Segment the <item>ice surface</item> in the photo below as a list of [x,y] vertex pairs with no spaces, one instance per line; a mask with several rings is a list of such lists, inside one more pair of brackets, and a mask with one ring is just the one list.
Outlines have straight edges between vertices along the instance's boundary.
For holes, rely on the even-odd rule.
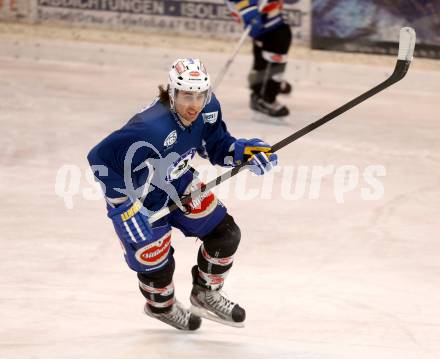
[[[119,244],[105,213],[104,203],[85,176],[87,165],[85,157],[89,149],[109,132],[122,126],[133,113],[147,105],[157,93],[157,85],[166,81],[166,68],[177,56],[200,56],[214,75],[223,64],[228,54],[181,49],[147,48],[54,40],[17,40],[0,35],[0,171],[0,239],[0,358],[184,358],[407,359],[438,358],[440,354],[440,108],[440,72],[417,70],[416,65],[400,83],[280,151],[281,169],[274,176],[273,193],[261,193],[263,179],[240,175],[222,188],[224,202],[242,229],[242,242],[226,286],[229,296],[247,308],[246,329],[235,329],[204,321],[199,333],[185,334],[142,315],[143,298],[138,291],[136,277],[125,264]],[[245,80],[251,61],[250,55],[240,55],[218,90],[228,128],[237,137],[262,137],[272,143],[327,113],[386,78],[393,68],[395,59],[391,58],[389,67],[373,67],[348,64],[291,61],[287,78],[295,80],[295,94],[284,99],[292,110],[291,127],[278,127],[252,122]],[[177,298],[189,305],[190,269],[195,261],[199,243],[174,231],[177,267],[175,275]],[[312,166],[333,166],[337,170],[346,164],[362,171],[358,186],[337,202],[333,175],[324,176],[319,192],[309,181]],[[368,165],[382,165],[387,175],[379,178],[384,187],[384,196],[377,200],[361,200],[362,188],[370,188],[361,175]],[[70,210],[56,193],[64,189],[54,185],[58,169],[70,164],[81,176],[77,184],[71,176],[65,188],[78,188]],[[296,180],[285,178],[292,167],[309,169],[304,195],[297,200],[282,198],[281,187]],[[247,180],[246,194],[253,189],[260,191],[256,199],[243,200],[243,178]],[[94,194],[95,200],[85,200]]]

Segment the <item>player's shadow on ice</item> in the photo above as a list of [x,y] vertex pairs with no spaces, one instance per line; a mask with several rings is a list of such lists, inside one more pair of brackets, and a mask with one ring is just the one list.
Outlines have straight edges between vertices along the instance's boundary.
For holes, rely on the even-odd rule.
[[[188,332],[180,331],[172,328],[142,330],[142,332],[145,336],[139,344],[150,350],[154,349],[155,357],[164,358],[172,354],[178,354],[180,359],[208,357],[211,359],[240,358],[244,359],[257,358],[282,358],[303,359],[307,358],[320,359],[325,359],[329,357],[324,354],[296,349],[294,343],[286,341],[281,341],[274,338],[274,341],[263,339],[256,330],[251,334],[244,332],[240,329],[231,328],[230,330],[221,326],[217,329],[213,327],[203,328],[203,322],[202,327],[198,330],[194,332]],[[217,340],[208,339],[213,337]]]

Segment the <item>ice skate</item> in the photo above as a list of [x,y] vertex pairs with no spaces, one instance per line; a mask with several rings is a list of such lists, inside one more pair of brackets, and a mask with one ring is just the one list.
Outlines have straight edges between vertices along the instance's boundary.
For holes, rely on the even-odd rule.
[[262,122],[279,125],[288,125],[287,118],[285,118],[289,115],[289,111],[286,106],[282,105],[276,101],[270,103],[266,101],[255,93],[252,93],[251,96],[250,105],[254,112],[253,120],[258,122]]
[[195,331],[200,327],[201,323],[201,318],[183,307],[180,303],[176,301],[172,306],[170,310],[166,312],[162,313],[153,313],[146,302],[144,309],[145,313],[149,316],[157,319],[180,330],[191,331]]
[[246,315],[245,310],[235,303],[226,298],[220,289],[213,290],[201,283],[202,279],[198,278],[197,267],[194,267],[193,272],[193,287],[190,298],[191,304],[190,311],[195,315],[226,325],[236,327],[244,327],[244,322]]

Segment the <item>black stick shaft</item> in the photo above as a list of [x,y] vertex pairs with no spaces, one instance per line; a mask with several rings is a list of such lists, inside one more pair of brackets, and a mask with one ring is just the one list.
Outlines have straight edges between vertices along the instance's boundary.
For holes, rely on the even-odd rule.
[[406,74],[409,68],[410,61],[398,60],[393,73],[389,78],[380,84],[359,96],[314,122],[282,140],[272,146],[272,151],[275,152],[319,127],[349,110],[392,85],[402,79]]
[[[287,137],[272,146],[272,152],[276,152],[293,142],[302,137],[361,103],[399,81],[405,76],[409,68],[411,61],[405,60],[397,60],[395,68],[392,74],[388,79],[366,92],[326,115],[318,120],[310,124]],[[181,201],[183,205],[188,204],[192,199],[200,197],[204,193],[218,185],[242,171],[250,163],[246,162],[221,175],[209,182],[200,189],[192,192],[189,194],[181,197]],[[167,207],[169,212],[170,212],[178,208],[177,204],[173,203]]]

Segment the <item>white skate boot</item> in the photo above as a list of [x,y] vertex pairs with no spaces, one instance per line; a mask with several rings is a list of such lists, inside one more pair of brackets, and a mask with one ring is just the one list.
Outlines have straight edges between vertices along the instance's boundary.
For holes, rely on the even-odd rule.
[[153,313],[148,306],[148,304],[145,304],[144,310],[147,315],[151,317],[159,320],[180,330],[191,331],[197,330],[201,324],[201,318],[183,307],[177,300],[172,306],[170,310],[166,312],[162,313]]
[[190,311],[197,316],[221,323],[222,324],[235,327],[244,327],[244,322],[246,315],[245,310],[235,303],[226,298],[219,288],[215,290],[213,290],[203,284],[201,279],[198,275],[198,269],[196,265],[192,270],[193,278],[193,287],[190,298],[191,304]]

